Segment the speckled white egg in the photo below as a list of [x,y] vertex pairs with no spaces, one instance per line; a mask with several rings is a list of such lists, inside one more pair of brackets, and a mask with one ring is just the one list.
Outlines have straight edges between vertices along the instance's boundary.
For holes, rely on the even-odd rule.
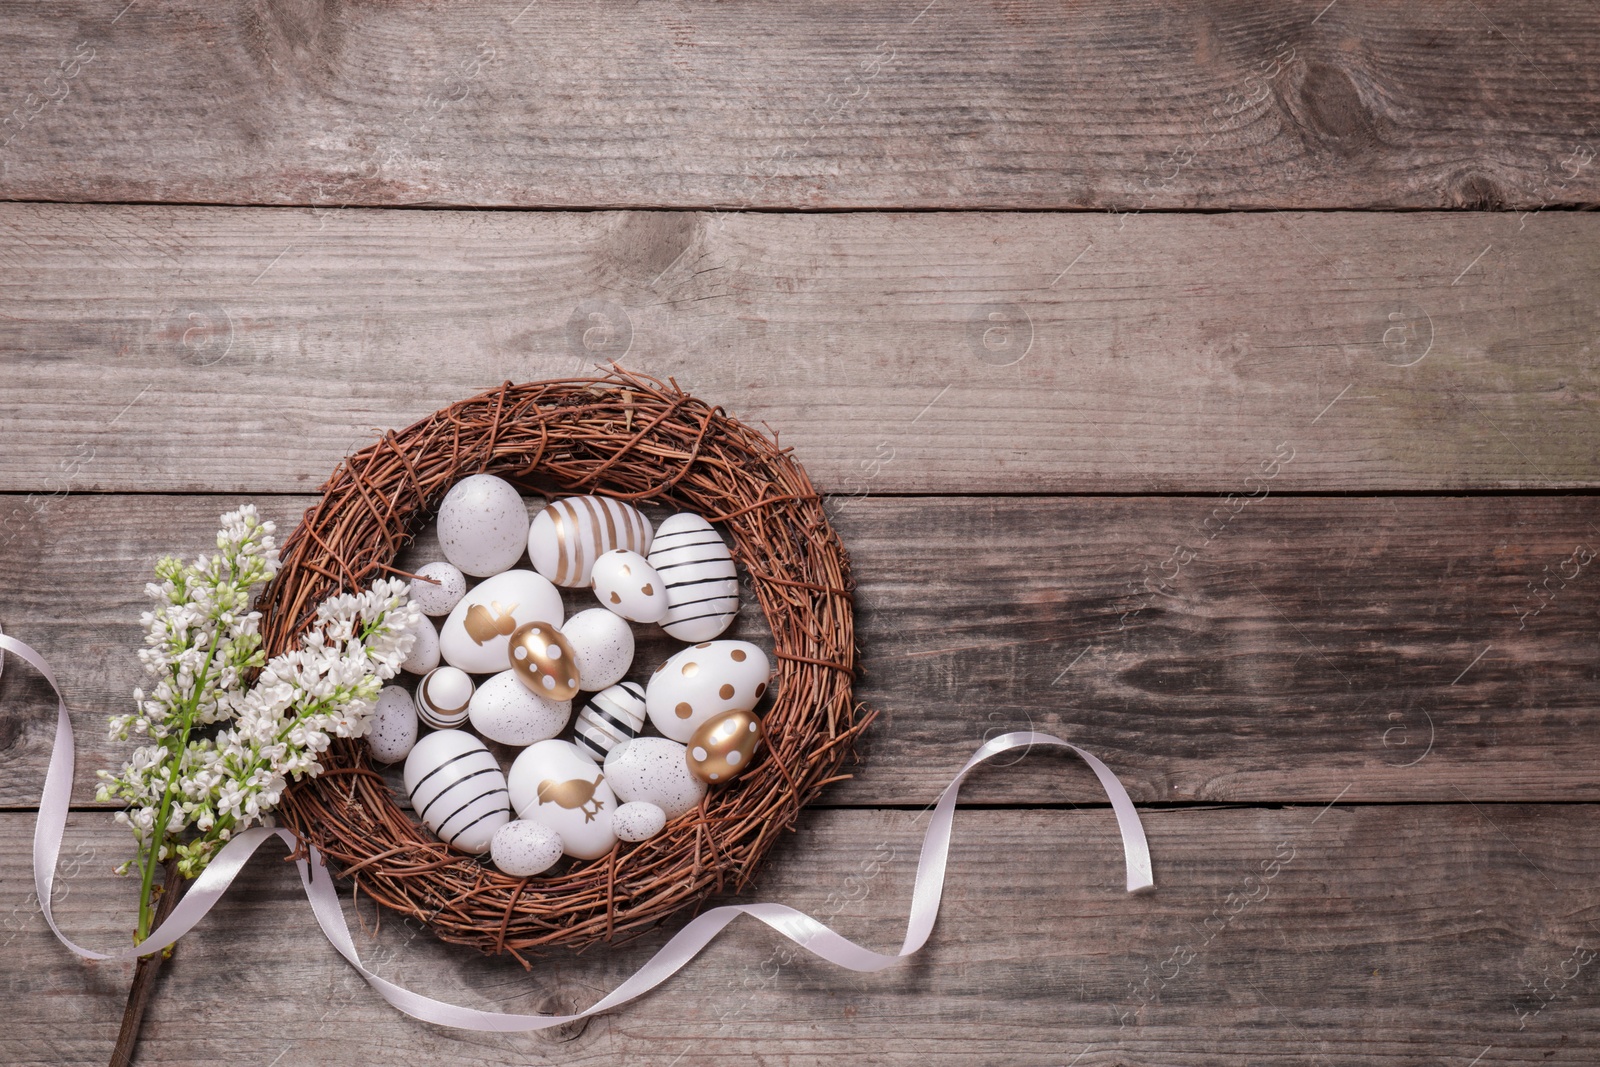
[[620,744],[608,754],[604,767],[607,778],[617,795],[629,803],[641,801],[653,803],[662,809],[668,819],[675,818],[693,809],[704,797],[708,787],[692,775],[687,767],[685,746],[669,739],[654,737],[640,737]]
[[659,833],[665,826],[667,818],[663,809],[656,804],[646,801],[635,801],[621,804],[613,814],[612,822],[613,830],[619,839],[626,842],[641,842]]
[[562,624],[560,631],[571,647],[578,667],[580,689],[589,692],[599,692],[619,682],[632,665],[635,648],[635,638],[631,627],[625,619],[602,608],[591,608],[577,613]]
[[616,548],[630,549],[643,554],[649,551],[653,535],[649,520],[632,506],[608,497],[584,496],[558,499],[539,512],[527,528],[526,541],[533,568],[559,586],[570,588],[586,587],[590,582],[592,565],[601,554]]
[[459,726],[467,720],[474,689],[472,679],[458,668],[444,665],[429,672],[418,684],[414,701],[417,714],[428,725],[441,729],[452,729]]
[[551,739],[539,742],[525,749],[514,762],[509,773],[510,802],[520,818],[537,820],[559,833],[566,854],[583,859],[593,859],[605,855],[617,844],[610,817],[618,801],[600,766],[583,751],[567,741]]
[[416,743],[419,731],[418,718],[411,694],[401,687],[391,685],[381,689],[368,723],[367,742],[372,759],[382,763],[394,763],[404,759]]
[[419,617],[417,621],[408,631],[413,637],[413,642],[409,651],[401,664],[402,669],[413,674],[424,675],[439,665],[441,654],[439,634],[431,620],[424,615]]
[[470,724],[485,738],[506,745],[524,747],[557,736],[566,726],[571,716],[571,700],[553,700],[531,691],[509,668],[483,682],[472,696],[469,706]]
[[496,830],[491,841],[490,850],[493,861],[502,872],[513,877],[529,877],[543,873],[553,866],[563,855],[563,843],[560,835],[547,826],[535,820],[517,819],[508,822]]
[[510,819],[506,779],[494,757],[477,737],[460,730],[439,730],[420,739],[407,757],[402,777],[418,818],[444,842],[467,853],[480,854],[488,850],[494,833]]
[[487,579],[469,591],[448,615],[439,636],[440,651],[445,662],[474,674],[497,673],[509,667],[508,648],[510,636],[523,624],[539,620],[559,628],[564,618],[564,609],[560,593],[548,580],[529,570],[520,569],[503,572]]
[[687,743],[701,723],[731,710],[752,710],[766,692],[771,673],[767,656],[760,647],[746,641],[724,640],[701,643],[682,650],[671,657],[650,677],[645,694],[649,719],[660,733],[675,741]]
[[438,512],[437,527],[441,548],[447,560],[466,574],[481,577],[493,575],[511,568],[521,557],[526,544],[528,521],[527,508],[516,488],[501,478],[487,474],[477,474],[458,481],[446,494]]
[[449,562],[437,561],[424,565],[415,572],[417,576],[410,581],[410,598],[426,616],[436,617],[448,615],[464,595],[467,588],[466,578],[459,569]]
[[644,728],[646,710],[643,688],[632,681],[622,681],[594,695],[586,706],[579,711],[574,730],[574,741],[598,760],[603,760],[617,744],[638,736]]
[[689,642],[707,641],[723,633],[736,617],[739,606],[738,576],[728,547],[708,521],[693,513],[677,513],[663,521],[647,557],[665,585],[668,608],[659,623],[670,636]]
[[665,584],[660,575],[644,556],[631,550],[617,549],[603,554],[596,560],[591,571],[590,587],[604,607],[625,619],[641,623],[657,623],[665,616],[668,606]]

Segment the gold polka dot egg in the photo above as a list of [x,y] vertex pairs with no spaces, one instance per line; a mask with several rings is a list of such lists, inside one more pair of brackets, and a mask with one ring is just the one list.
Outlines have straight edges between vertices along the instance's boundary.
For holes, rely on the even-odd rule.
[[742,773],[749,767],[762,737],[760,722],[752,711],[734,710],[707,720],[696,729],[687,745],[686,759],[689,770],[699,780],[714,784],[725,782]]
[[685,744],[704,722],[732,711],[751,711],[763,697],[772,676],[769,661],[762,648],[746,641],[721,640],[702,643],[683,649],[668,659],[649,680],[646,690],[646,710],[651,723],[663,736]]
[[541,621],[532,621],[517,628],[511,635],[508,647],[508,657],[511,669],[530,690],[548,699],[568,700],[578,692],[581,682],[577,660],[571,645],[555,626]]

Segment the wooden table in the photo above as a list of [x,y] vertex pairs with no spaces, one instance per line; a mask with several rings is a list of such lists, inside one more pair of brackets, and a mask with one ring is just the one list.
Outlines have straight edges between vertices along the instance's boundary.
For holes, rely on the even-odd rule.
[[[1574,209],[1600,203],[1600,10],[1579,0],[1109,4],[820,3],[222,3],[0,3],[0,347],[0,624],[47,655],[64,681],[79,733],[78,786],[56,907],[73,937],[113,947],[131,930],[135,886],[110,874],[131,843],[93,798],[92,770],[123,759],[103,723],[130,703],[143,584],[156,555],[204,550],[220,510],[251,499],[288,528],[342,454],[439,406],[502,381],[564,376],[608,359],[664,377],[776,431],[827,490],[860,579],[861,698],[881,711],[859,766],[776,852],[754,896],[796,905],[879,949],[899,943],[927,803],[984,737],[1029,726],[1068,736],[1113,764],[1143,808],[1159,889],[1126,896],[1112,818],[1083,767],[1047,753],[978,775],[964,795],[943,911],[931,945],[906,967],[863,978],[799,956],[755,923],[740,923],[667,988],[588,1025],[526,1038],[464,1034],[412,1022],[380,1001],[318,935],[291,870],[265,859],[182,946],[151,1006],[141,1063],[357,1063],[1430,1064],[1593,1064],[1600,1055],[1600,703],[1600,349],[1600,217]],[[81,964],[49,936],[32,896],[29,842],[55,718],[41,681],[13,659],[0,679],[0,966],[7,1003],[0,1062],[97,1064],[107,1060],[131,967]],[[378,973],[456,1002],[523,1012],[586,1006],[668,936],[522,967],[446,946],[360,901],[360,950]]]

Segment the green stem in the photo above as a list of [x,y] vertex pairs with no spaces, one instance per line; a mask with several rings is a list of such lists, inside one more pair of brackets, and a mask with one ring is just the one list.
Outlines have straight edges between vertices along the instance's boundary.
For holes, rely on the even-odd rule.
[[164,739],[164,745],[173,760],[155,824],[152,828],[152,841],[144,857],[141,874],[141,888],[135,944],[147,939],[151,928],[153,877],[168,836],[167,828],[173,798],[180,776],[182,753],[186,750],[200,696],[205,690],[220,639],[220,631],[210,643],[205,663],[182,713],[182,726],[179,732]]

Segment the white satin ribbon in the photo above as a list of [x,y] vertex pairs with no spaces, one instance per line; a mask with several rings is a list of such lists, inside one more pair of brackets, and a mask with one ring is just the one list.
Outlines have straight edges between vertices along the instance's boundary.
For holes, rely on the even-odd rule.
[[[1091,753],[1049,734],[1021,730],[994,738],[981,745],[939,797],[923,841],[905,938],[897,951],[885,954],[858,945],[807,914],[776,902],[719,906],[696,916],[632,976],[586,1010],[570,1015],[534,1015],[493,1012],[454,1005],[417,994],[371,972],[361,962],[331,876],[315,847],[307,846],[308,858],[296,861],[305,892],[321,928],[332,945],[387,1002],[408,1015],[437,1025],[491,1032],[523,1032],[558,1026],[613,1009],[656,987],[691,961],[718,933],[741,914],[753,916],[818,957],[857,972],[879,971],[920,950],[930,936],[940,904],[959,787],[969,773],[984,761],[1018,748],[1059,747],[1072,751],[1091,767],[1108,796],[1117,820],[1125,856],[1127,891],[1134,892],[1154,887],[1148,845],[1133,802],[1109,768]],[[73,732],[66,705],[53,675],[41,656],[23,642],[0,635],[0,646],[31,664],[47,680],[58,699],[57,731],[34,834],[35,887],[41,910],[52,931],[74,953],[93,960],[124,960],[162,950],[193,928],[220,898],[253,853],[267,840],[277,836],[293,851],[297,840],[285,829],[252,828],[235,836],[211,861],[163,923],[141,945],[105,954],[78,946],[61,932],[53,917],[50,904],[56,866],[69,808],[74,762]]]

